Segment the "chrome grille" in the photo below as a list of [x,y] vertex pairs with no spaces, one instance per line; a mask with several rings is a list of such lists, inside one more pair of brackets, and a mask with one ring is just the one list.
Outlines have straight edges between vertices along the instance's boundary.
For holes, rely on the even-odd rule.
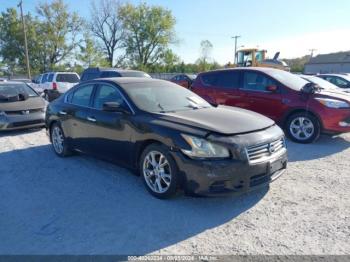
[[275,156],[280,154],[285,151],[286,147],[285,141],[284,137],[281,137],[280,139],[267,143],[251,146],[246,148],[246,151],[249,162],[252,163],[262,162],[274,157]]

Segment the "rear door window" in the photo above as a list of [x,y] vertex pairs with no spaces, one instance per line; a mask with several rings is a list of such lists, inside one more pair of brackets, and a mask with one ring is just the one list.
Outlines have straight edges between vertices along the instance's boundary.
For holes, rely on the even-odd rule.
[[239,88],[240,72],[236,71],[228,71],[224,72],[221,72],[217,80],[217,86],[220,87],[228,89],[232,89]]
[[80,87],[76,90],[74,92],[71,98],[69,96],[68,99],[70,99],[72,104],[85,107],[88,107],[90,103],[91,96],[94,86],[93,84],[89,85],[85,85]]
[[58,74],[57,74],[56,78],[56,82],[75,83],[78,83],[79,81],[79,77],[75,74],[64,74],[60,73]]
[[218,73],[207,73],[209,74],[205,74],[201,76],[201,79],[204,85],[209,86],[215,86],[217,82],[218,77]]
[[266,91],[268,86],[273,85],[277,86],[277,82],[270,78],[259,72],[245,72],[244,74],[243,85],[243,89],[247,90],[256,91]]
[[42,78],[41,84],[42,83],[43,83],[47,82],[48,76],[48,74],[44,74]]
[[48,75],[47,83],[48,82],[52,82],[53,80],[54,74],[52,73]]

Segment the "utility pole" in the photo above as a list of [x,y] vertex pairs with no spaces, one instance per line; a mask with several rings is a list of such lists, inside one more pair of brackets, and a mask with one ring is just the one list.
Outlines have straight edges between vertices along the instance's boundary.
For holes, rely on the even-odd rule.
[[30,65],[29,62],[28,48],[27,39],[26,29],[25,20],[23,14],[22,4],[22,0],[20,0],[19,4],[16,6],[20,8],[22,24],[23,28],[24,39],[25,49],[25,55],[27,71],[28,78],[31,79]]
[[237,35],[232,37],[234,40],[235,38],[235,47],[234,60],[234,64],[238,63],[237,62],[237,53],[236,55],[237,51],[237,39],[241,37],[242,36]]
[[310,61],[313,56],[314,51],[316,51],[318,50],[313,48],[308,50],[311,52],[310,57]]

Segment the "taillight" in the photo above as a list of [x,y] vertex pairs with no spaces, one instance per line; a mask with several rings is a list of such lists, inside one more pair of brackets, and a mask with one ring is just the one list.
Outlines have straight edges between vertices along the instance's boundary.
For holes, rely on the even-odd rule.
[[57,83],[55,82],[53,82],[52,85],[53,90],[57,90]]

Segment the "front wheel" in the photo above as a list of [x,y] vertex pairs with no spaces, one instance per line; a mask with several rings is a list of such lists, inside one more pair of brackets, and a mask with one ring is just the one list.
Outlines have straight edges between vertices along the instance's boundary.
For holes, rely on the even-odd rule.
[[298,113],[289,117],[286,124],[285,130],[289,138],[295,142],[304,144],[311,143],[315,141],[319,138],[321,129],[320,123],[318,119],[312,115],[305,113]]
[[144,184],[149,192],[154,196],[161,199],[166,199],[171,197],[176,194],[179,178],[178,180],[178,173],[176,163],[170,155],[166,147],[161,145],[156,144],[152,144],[145,149],[140,158],[140,171]]

